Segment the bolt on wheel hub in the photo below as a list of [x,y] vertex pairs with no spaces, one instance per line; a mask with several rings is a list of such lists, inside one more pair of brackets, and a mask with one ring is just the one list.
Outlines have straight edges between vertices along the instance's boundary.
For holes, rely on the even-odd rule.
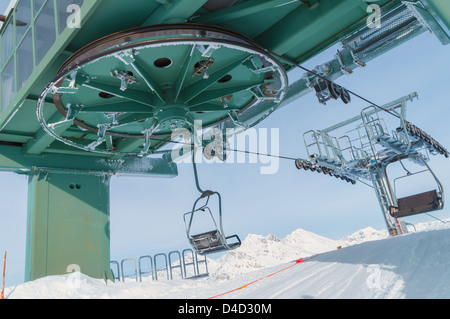
[[165,131],[170,130],[172,131],[178,128],[182,128],[186,126],[187,119],[189,110],[188,107],[181,105],[166,105],[162,108],[158,108],[160,109],[154,113],[154,120],[158,123],[161,130]]

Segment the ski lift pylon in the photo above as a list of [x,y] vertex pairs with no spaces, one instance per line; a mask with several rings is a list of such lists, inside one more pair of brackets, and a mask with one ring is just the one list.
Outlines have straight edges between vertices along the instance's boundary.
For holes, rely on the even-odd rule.
[[[221,197],[219,193],[215,191],[207,190],[203,191],[199,185],[195,160],[195,148],[192,152],[192,159],[197,190],[198,189],[201,195],[195,202],[191,211],[183,214],[188,240],[194,250],[200,255],[204,255],[226,251],[238,248],[241,244],[240,238],[236,235],[226,236],[224,235],[222,219],[222,208]],[[202,233],[194,234],[191,232],[194,216],[200,214],[200,213],[209,215],[212,220],[214,225],[214,229]],[[209,206],[210,200],[213,196],[218,198],[218,224]]]

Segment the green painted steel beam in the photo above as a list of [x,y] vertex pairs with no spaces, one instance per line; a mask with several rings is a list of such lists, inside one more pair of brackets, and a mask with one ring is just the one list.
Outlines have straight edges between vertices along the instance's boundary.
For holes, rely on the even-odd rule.
[[255,39],[259,44],[268,49],[282,55],[288,53],[292,50],[300,46],[304,47],[303,52],[320,44],[323,40],[328,38],[337,33],[364,17],[367,13],[361,7],[359,1],[349,0],[343,0],[339,1],[331,0],[322,0],[318,6],[309,11],[306,7],[300,7],[291,13],[278,23],[262,34]]
[[25,280],[29,281],[51,275],[62,275],[77,271],[92,277],[115,280],[110,268],[110,218],[109,213],[110,201],[109,177],[59,173],[45,171],[37,174],[30,174],[28,184],[28,206],[26,252]]
[[[367,48],[368,52],[360,51],[361,57],[358,56],[358,63],[349,48],[345,48],[340,52],[340,56],[347,72],[342,69],[342,65],[337,54],[334,59],[327,61],[321,65],[316,66],[313,70],[329,68],[329,72],[323,76],[331,81],[335,81],[343,75],[348,75],[348,72],[352,72],[356,69],[367,63],[419,35],[428,30],[424,27],[417,28],[413,25],[410,29],[406,29],[399,33],[390,35],[390,28],[377,30],[379,37],[378,42],[375,42]],[[311,93],[315,93],[314,89],[310,86],[310,81],[314,76],[306,74],[304,76],[293,82],[289,86],[285,98],[279,107],[285,106],[299,99],[305,95]],[[386,12],[390,12],[391,6],[387,7]],[[360,29],[362,35],[367,29]],[[390,38],[396,37],[395,42]],[[415,25],[420,24],[416,21]]]
[[[93,153],[86,154],[87,152],[79,150],[80,149],[75,149],[58,141],[56,141],[50,145],[45,151],[45,154],[52,154],[56,154],[60,155],[61,154],[73,156],[78,156],[79,160],[83,160],[84,156],[89,155],[95,157],[99,159],[104,158],[98,154],[91,154]],[[41,155],[33,155],[36,156],[40,156],[45,155],[43,154],[39,154]],[[70,168],[67,169],[70,170]]]
[[[40,129],[35,135],[33,139],[27,142],[24,146],[24,152],[28,154],[40,154],[45,151],[45,149],[49,147],[51,143],[55,142],[55,138],[46,133],[44,129]],[[61,114],[57,113],[51,117],[50,121],[53,123],[62,121],[65,118]],[[56,130],[60,135],[74,123],[66,123],[66,125],[61,126],[61,125],[56,128]]]
[[33,139],[33,136],[29,134],[26,134],[22,132],[4,131],[3,130],[0,134],[0,140],[6,142],[22,144],[27,142]]
[[450,43],[450,2],[445,0],[415,0],[415,3],[405,3],[408,5],[422,18],[424,23],[427,25],[431,32],[433,32],[443,45],[446,45]]
[[142,139],[125,139],[127,140],[122,140],[118,142],[116,146],[118,151],[123,152],[130,152],[134,151],[140,147],[144,144],[144,140]]
[[429,29],[439,40],[443,45],[446,45],[450,43],[450,32],[445,30],[449,30],[447,29],[441,25],[429,11],[419,6],[414,6],[414,9],[417,14],[421,17],[426,24]]
[[92,155],[85,151],[86,156],[50,153],[46,153],[40,156],[26,155],[23,152],[23,148],[19,146],[4,145],[0,145],[0,171],[9,171],[27,174],[31,171],[41,168],[45,169],[62,170],[74,173],[86,174],[90,172],[94,174],[100,173],[131,175],[139,175],[153,177],[176,177],[178,173],[176,164],[171,161],[169,157],[155,158],[145,157],[141,158],[137,157],[124,157],[120,160],[112,160]]
[[[285,5],[287,1],[285,0],[248,0],[250,1],[241,2],[233,6],[209,13],[201,15],[200,17],[192,19],[197,23],[210,24],[221,24],[230,21],[250,16],[259,13],[263,11],[277,8],[279,6]],[[298,1],[298,6],[302,5],[301,1]]]
[[145,21],[142,26],[158,24],[169,23],[180,23],[186,22],[188,18],[189,18],[209,0],[171,0],[169,1],[164,1]]
[[[368,4],[362,5],[360,1],[350,0],[321,0],[318,5],[310,9],[302,6],[294,10],[267,30],[256,37],[255,40],[262,46],[278,54],[284,55],[301,63],[342,39],[345,36],[366,25],[366,20],[368,15],[367,10]],[[397,6],[402,3],[398,0],[383,0],[376,3],[384,8]]]
[[445,26],[447,30],[450,30],[450,2],[447,0],[421,0],[426,6],[434,16],[436,16],[439,22],[440,22]]

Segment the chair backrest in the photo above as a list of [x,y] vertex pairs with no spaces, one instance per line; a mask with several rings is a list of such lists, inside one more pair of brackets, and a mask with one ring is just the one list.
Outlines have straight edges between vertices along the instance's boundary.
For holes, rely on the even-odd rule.
[[[240,245],[240,241],[236,234],[230,237],[225,237],[222,222],[222,216],[221,197],[218,192],[208,190],[204,191],[198,186],[197,176],[196,178],[197,186],[202,195],[195,201],[191,212],[187,212],[183,216],[185,224],[187,237],[192,247],[196,252],[198,254],[205,255],[228,250],[236,248]],[[193,235],[192,232],[192,226],[194,217],[198,212],[203,212],[210,216],[215,229]],[[218,213],[215,214],[218,218],[218,223],[216,220],[208,205],[212,196],[217,196],[218,204]],[[226,240],[230,238],[237,238],[237,243],[228,244]],[[194,171],[196,176],[196,169],[194,163]],[[203,200],[203,204],[198,204]]]
[[197,248],[197,249],[201,250],[210,248],[214,248],[218,246],[223,245],[223,238],[222,234],[220,234],[218,230],[213,230],[211,231],[191,236],[194,243]]
[[427,192],[421,193],[406,197],[400,198],[397,201],[398,205],[398,209],[391,212],[392,217],[404,217],[427,212],[440,209],[441,207],[440,202],[440,198],[436,190],[432,190]]

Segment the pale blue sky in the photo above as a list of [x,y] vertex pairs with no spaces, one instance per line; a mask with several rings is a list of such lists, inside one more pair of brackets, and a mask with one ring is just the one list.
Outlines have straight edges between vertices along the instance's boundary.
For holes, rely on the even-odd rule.
[[[291,160],[280,160],[279,172],[273,175],[260,175],[260,164],[200,164],[198,168],[202,188],[217,190],[223,195],[224,228],[227,235],[238,234],[243,240],[249,233],[265,235],[272,233],[282,238],[299,227],[330,238],[337,239],[367,226],[383,229],[385,224],[373,189],[361,183],[354,185],[320,174],[304,171],[298,171]],[[428,133],[450,150],[450,104],[448,100],[450,66],[448,62],[450,46],[442,46],[433,35],[426,33],[377,59],[352,74],[338,79],[338,83],[381,105],[413,92],[418,91],[419,99],[410,104],[407,119]],[[163,179],[136,177],[113,177],[111,185],[111,259],[115,260],[188,248],[182,215],[189,210],[197,196],[191,164],[179,164],[179,177],[172,179]],[[277,111],[256,128],[280,128],[280,155],[307,158],[302,137],[306,130],[324,128],[358,114],[367,104],[354,98],[352,103],[331,102],[324,106],[318,103],[314,94],[310,94]],[[27,183],[27,177],[1,172],[0,193],[0,255],[8,249],[7,287],[23,281],[25,254]],[[450,186],[450,160],[440,156],[433,156],[430,164],[446,188]],[[323,53],[304,65],[310,67],[330,60],[335,53],[334,49]],[[406,219],[411,223],[434,220],[427,216],[417,216]],[[449,209],[433,214],[440,218],[449,218]],[[5,0],[0,0],[0,13],[5,6]]]

